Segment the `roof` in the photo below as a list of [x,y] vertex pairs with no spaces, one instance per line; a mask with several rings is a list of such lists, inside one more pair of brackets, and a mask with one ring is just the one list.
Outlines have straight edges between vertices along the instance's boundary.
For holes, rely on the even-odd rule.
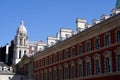
[[24,25],[23,19],[20,23],[20,27],[19,25],[17,32],[22,32],[27,33],[26,27]]
[[7,66],[9,65],[7,65],[2,62],[0,62],[0,66],[4,67],[5,66],[9,67]]

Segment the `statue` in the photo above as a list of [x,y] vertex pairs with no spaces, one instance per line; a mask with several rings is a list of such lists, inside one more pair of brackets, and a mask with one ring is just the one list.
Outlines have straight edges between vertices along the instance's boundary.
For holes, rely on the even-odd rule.
[[120,0],[117,0],[116,5],[117,10],[119,7],[120,9]]

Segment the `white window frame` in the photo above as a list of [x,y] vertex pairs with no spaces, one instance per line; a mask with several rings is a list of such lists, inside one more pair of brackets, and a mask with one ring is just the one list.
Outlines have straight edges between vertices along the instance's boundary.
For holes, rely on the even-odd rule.
[[[104,63],[105,67],[104,70],[105,68],[105,73],[111,73],[112,71],[112,51],[107,51],[109,50],[105,51],[103,55],[104,55]],[[109,65],[107,66],[110,66],[110,70],[111,71],[107,72],[109,70],[106,69],[107,65],[106,66],[106,61],[107,57],[109,60]]]

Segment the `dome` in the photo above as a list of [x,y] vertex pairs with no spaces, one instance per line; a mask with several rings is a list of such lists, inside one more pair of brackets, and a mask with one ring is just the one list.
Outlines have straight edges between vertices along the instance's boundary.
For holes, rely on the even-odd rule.
[[116,8],[120,8],[120,0],[117,0],[116,4]]
[[24,25],[24,22],[22,21],[21,20],[20,25],[18,28],[17,33],[23,33],[27,34],[27,31]]

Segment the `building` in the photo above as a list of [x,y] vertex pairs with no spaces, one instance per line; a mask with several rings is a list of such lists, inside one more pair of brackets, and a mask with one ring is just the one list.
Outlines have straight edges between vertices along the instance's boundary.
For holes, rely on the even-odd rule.
[[33,55],[35,52],[44,50],[46,46],[46,44],[41,41],[39,42],[34,42],[28,41],[28,35],[26,27],[25,28],[24,23],[25,22],[21,21],[20,25],[17,30],[14,40],[14,45],[13,60],[13,64],[15,64],[19,63],[24,55],[25,54]]
[[[44,50],[44,51],[36,53],[33,57],[32,59],[34,66],[33,65],[34,76],[34,80],[119,80],[120,78],[120,7],[119,9],[120,4],[120,0],[118,0],[116,6],[117,7],[111,11],[113,12],[109,15],[105,15],[105,14],[101,16],[101,20],[98,20],[94,19],[92,25],[88,25],[86,20],[77,18],[79,19],[76,20],[76,32],[69,37],[68,37],[64,39],[60,39],[63,37],[57,38],[48,38],[51,42],[51,46]],[[55,41],[61,41],[57,43]]]

